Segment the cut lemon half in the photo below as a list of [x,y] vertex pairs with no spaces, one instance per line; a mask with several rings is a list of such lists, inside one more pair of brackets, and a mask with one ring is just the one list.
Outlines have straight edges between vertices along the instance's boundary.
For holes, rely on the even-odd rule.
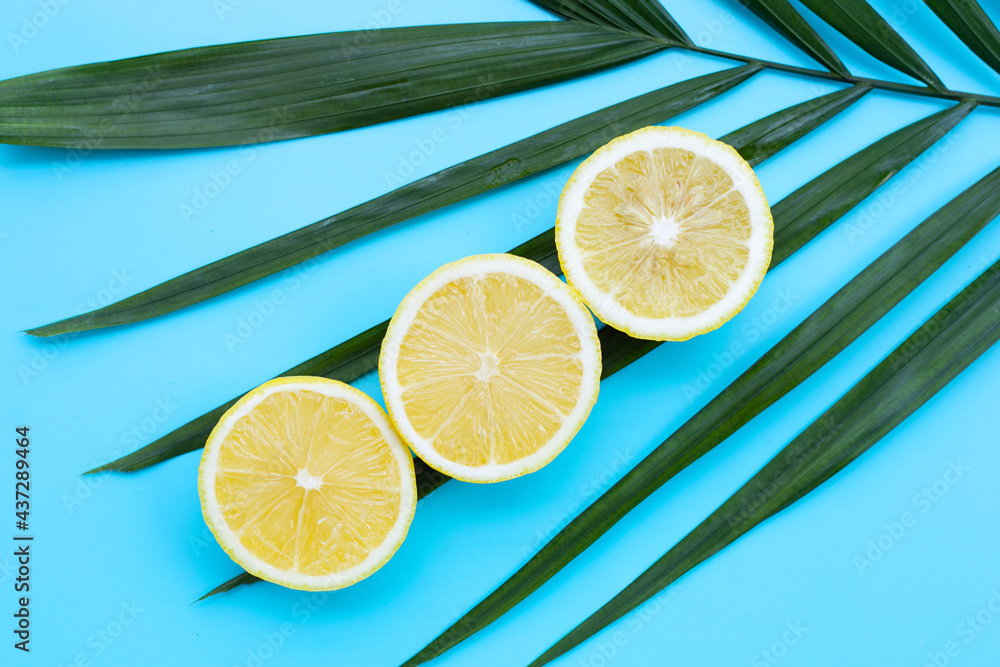
[[268,581],[300,590],[331,590],[348,586],[372,574],[390,559],[404,539],[416,508],[416,487],[412,458],[392,429],[383,411],[372,399],[345,383],[314,377],[284,377],[267,382],[244,396],[224,414],[207,441],[199,471],[199,490],[204,518],[222,548],[246,571]]
[[404,441],[430,466],[454,478],[471,482],[497,482],[539,470],[561,452],[581,427],[597,398],[601,373],[600,348],[594,320],[578,296],[544,267],[526,259],[504,254],[473,256],[445,265],[424,279],[405,297],[390,323],[381,348],[379,373],[389,416]]
[[756,291],[769,265],[773,243],[773,223],[767,200],[751,168],[733,148],[700,133],[676,127],[653,126],[617,138],[596,151],[576,169],[564,189],[559,202],[556,225],[556,240],[560,261],[568,282],[581,293],[585,302],[602,321],[635,337],[654,340],[683,340],[716,329],[740,311]]

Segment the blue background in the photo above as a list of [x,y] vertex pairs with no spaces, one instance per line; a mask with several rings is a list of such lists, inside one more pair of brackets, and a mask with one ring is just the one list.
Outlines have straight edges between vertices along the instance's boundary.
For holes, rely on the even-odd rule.
[[[3,640],[0,663],[58,665],[397,665],[513,572],[539,545],[869,262],[939,206],[1000,163],[1000,109],[979,108],[930,153],[899,175],[906,187],[896,198],[883,189],[768,276],[747,309],[724,328],[689,342],[666,344],[604,383],[591,419],[559,460],[529,477],[489,487],[450,482],[421,503],[407,541],[386,568],[349,590],[318,596],[259,583],[190,607],[190,602],[239,570],[216,545],[202,522],[196,490],[197,452],[137,474],[82,478],[79,473],[138,447],[388,316],[415,282],[442,263],[473,253],[504,251],[551,226],[558,192],[575,163],[371,236],[316,261],[181,313],[137,326],[47,341],[30,339],[17,332],[76,313],[88,303],[119,298],[386,192],[395,175],[409,181],[598,108],[685,78],[732,66],[731,61],[667,52],[610,72],[469,107],[354,131],[245,149],[92,153],[75,165],[65,150],[0,146],[0,262],[3,284],[0,430],[28,424],[32,434],[33,652],[26,657]],[[835,479],[687,576],[667,593],[560,661],[558,665],[768,665],[765,648],[783,665],[924,665],[950,641],[960,649],[949,665],[992,665],[1000,662],[1000,619],[974,630],[964,623],[1000,591],[1000,502],[997,391],[999,348],[989,351],[936,397]],[[791,394],[650,497],[576,561],[507,616],[438,662],[443,665],[524,665],[644,570],[941,305],[1000,255],[1000,225],[994,223],[867,334]],[[65,2],[35,33],[25,27],[41,9],[37,0],[6,0],[0,13],[0,79],[57,67],[201,45],[316,32],[363,29],[378,17],[393,26],[454,22],[546,19],[547,14],[523,0],[282,1]],[[772,203],[884,134],[948,105],[937,101],[875,92],[757,170]],[[699,45],[815,67],[733,0],[666,0],[665,4]],[[953,89],[1000,93],[1000,78],[978,60],[919,2],[882,0],[874,3]],[[672,122],[719,136],[761,116],[839,86],[766,72]],[[857,74],[907,81],[810,16],[810,20]],[[240,169],[199,214],[186,219],[181,210],[233,160]],[[0,549],[0,613],[13,613],[12,556]],[[231,337],[256,308],[273,312],[236,345]],[[887,529],[908,511],[917,522],[895,538]],[[886,550],[868,568],[859,562],[880,539]],[[942,481],[952,462],[968,468],[953,484]],[[378,397],[373,374],[356,385]],[[936,502],[914,502],[937,482]],[[433,136],[442,137],[428,154],[415,152]],[[724,355],[734,342],[746,351],[734,359]],[[720,376],[696,390],[700,374]]]

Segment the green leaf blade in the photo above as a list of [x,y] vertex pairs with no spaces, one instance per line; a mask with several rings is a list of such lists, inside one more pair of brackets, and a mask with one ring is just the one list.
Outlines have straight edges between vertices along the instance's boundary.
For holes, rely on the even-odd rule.
[[976,0],[924,0],[932,10],[973,52],[996,72],[1000,74],[1000,32]]
[[102,149],[163,149],[237,145],[302,137],[366,126],[551,84],[629,62],[666,48],[664,44],[577,22],[549,21],[526,23],[453,24],[313,35],[198,48],[49,71],[0,82],[0,143]]
[[541,667],[617,620],[758,525],[800,499],[843,469],[908,417],[1000,339],[1000,266],[997,262],[934,315],[820,417],[795,438],[716,511],[609,602],[528,666]]
[[263,580],[247,572],[242,572],[216,587],[196,600],[192,604],[203,601],[208,598],[234,589],[242,585],[253,584]]
[[770,115],[718,139],[734,147],[751,166],[756,166],[765,160],[809,133],[850,106],[872,89],[869,85],[861,84],[803,102]]
[[816,32],[800,13],[786,0],[739,0],[743,4],[768,25],[782,35],[800,49],[832,71],[846,78],[852,75],[836,54]]
[[103,308],[28,331],[33,336],[49,336],[134,323],[199,303],[306,261],[366,235],[545,170],[597,149],[614,137],[679,114],[738,85],[761,69],[756,66],[743,66],[687,80],[594,112],[436,173],[326,219],[224,258]]
[[945,90],[945,86],[929,66],[891,26],[864,0],[802,0],[803,4],[857,45],[877,59],[925,83],[936,90]]
[[873,325],[995,217],[1000,210],[1000,168],[977,182],[925,221],[840,290],[608,490],[568,524],[515,573],[464,616],[403,665],[411,667],[430,660],[496,620],[568,564],[649,495],[800,384]]
[[687,46],[694,44],[681,27],[657,0],[529,0],[534,4],[550,11],[561,18],[588,23],[628,33]]
[[959,123],[975,108],[976,104],[970,101],[956,105],[916,122],[892,133],[852,156],[800,188],[771,208],[775,223],[772,267],[778,265],[816,235],[817,226],[826,228],[856,206],[890,178],[924,152]]

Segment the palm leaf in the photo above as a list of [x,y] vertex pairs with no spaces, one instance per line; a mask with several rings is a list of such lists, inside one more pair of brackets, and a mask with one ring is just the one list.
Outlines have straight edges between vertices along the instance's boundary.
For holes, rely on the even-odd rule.
[[777,31],[799,48],[832,71],[846,78],[851,76],[845,65],[805,19],[787,0],[739,0],[749,9],[772,28]]
[[605,108],[443,170],[333,216],[192,271],[103,308],[28,331],[31,335],[48,336],[138,322],[204,301],[317,256],[363,236],[542,171],[593,151],[615,136],[667,119],[729,90],[760,70],[759,66],[744,66],[690,79]]
[[[755,165],[774,154],[848,107],[869,90],[867,86],[856,86],[795,105],[752,123],[721,138],[733,146]],[[349,382],[375,369],[382,338],[388,324],[388,320],[281,374],[286,376],[303,375],[316,375]],[[111,471],[133,472],[168,459],[203,447],[209,434],[223,413],[238,399],[234,399],[137,451],[87,472],[92,473]],[[604,376],[606,378],[660,343],[635,340],[608,327],[600,331]],[[555,273],[561,273],[557,258],[553,230],[548,230],[510,251],[538,262]],[[612,126],[611,132],[629,131],[652,122],[647,114],[619,120],[628,125]],[[701,88],[694,88],[695,98],[700,99],[706,92]],[[667,114],[674,110],[659,108]],[[717,78],[711,81],[713,86],[719,82]]]
[[871,87],[865,84],[861,84],[806,101],[779,111],[723,136],[719,140],[734,147],[751,166],[755,166],[804,136],[848,107],[869,91]]
[[875,58],[925,83],[937,90],[944,90],[945,86],[927,64],[887,22],[864,0],[802,0],[805,5],[821,18]]
[[535,4],[549,10],[561,18],[584,22],[633,34],[642,35],[659,40],[670,41],[689,46],[694,44],[681,27],[657,0],[529,0]]
[[[918,121],[883,138],[825,172],[772,206],[774,225],[774,246],[769,270],[773,269],[862,201],[895,174],[920,155],[968,115],[975,106],[975,102],[965,102]],[[602,337],[603,371],[607,376],[647,353],[660,344],[652,341],[634,341],[624,333],[612,330]],[[722,138],[728,142],[741,140],[735,134]]]
[[[722,139],[735,147],[752,164],[756,164],[771,156],[846,108],[869,90],[868,86],[856,86],[798,104],[765,117],[727,135]],[[602,379],[606,378],[658,346],[659,342],[634,339],[610,327],[604,327],[599,332],[602,354]],[[512,251],[514,254],[531,255],[553,272],[560,273],[553,232],[549,230]],[[449,479],[415,458],[418,496],[422,497]],[[198,601],[219,593],[229,591],[239,585],[259,581],[257,577],[243,572],[204,595]],[[175,451],[156,451],[157,442],[138,452],[138,458],[150,459],[154,456],[161,460],[191,450]],[[91,472],[103,470],[125,470],[121,465],[129,456]],[[196,447],[202,447],[213,424],[209,424]]]
[[208,592],[193,602],[192,604],[203,601],[208,598],[234,589],[242,585],[257,583],[263,580],[256,576],[244,571]]
[[[897,426],[1000,339],[1000,266],[997,262],[934,315],[821,416],[795,438],[717,510],[620,593],[528,666],[539,667],[563,654],[642,603],[765,520],[791,505],[843,469]],[[994,192],[993,212],[997,205]]]
[[959,38],[991,68],[1000,73],[1000,32],[976,0],[925,0],[925,2],[934,12]]
[[967,101],[944,110],[895,132],[868,147],[789,195],[772,208],[775,225],[772,265],[779,263],[815,236],[814,226],[819,222],[826,226],[837,220],[947,133],[975,108],[976,102]]
[[523,23],[453,24],[312,35],[205,47],[54,70],[0,82],[0,142],[29,145],[98,148],[156,149],[235,145],[301,137],[361,127],[554,83],[622,64],[667,48],[668,44],[580,22],[548,21]]
[[828,300],[590,506],[586,508],[511,577],[442,634],[404,664],[409,667],[430,660],[496,620],[568,564],[650,494],[801,383],[868,329],[958,250],[1000,212],[1000,168],[978,182],[922,223]]

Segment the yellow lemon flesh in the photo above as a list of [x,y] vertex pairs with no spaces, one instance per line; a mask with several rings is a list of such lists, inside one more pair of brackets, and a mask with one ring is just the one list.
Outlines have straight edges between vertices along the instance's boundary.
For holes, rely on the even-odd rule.
[[750,166],[730,146],[684,128],[655,126],[641,129],[612,141],[585,160],[572,175],[560,199],[556,225],[556,237],[560,261],[568,281],[602,321],[633,336],[653,340],[684,340],[721,326],[744,307],[758,287],[769,265],[773,240],[773,222],[765,196]]
[[199,470],[199,488],[204,518],[223,549],[249,573],[284,586],[305,590],[331,590],[345,587],[375,572],[394,554],[405,536],[417,505],[413,460],[392,429],[383,411],[372,399],[347,384],[315,377],[286,377],[270,381],[247,394],[226,412],[208,439]]
[[443,266],[421,282],[405,298],[392,318],[382,345],[379,370],[388,413],[403,440],[430,466],[457,479],[473,482],[496,482],[539,470],[561,452],[583,424],[597,398],[601,369],[599,344],[593,318],[578,297],[554,275],[536,263],[508,254],[472,256]]

